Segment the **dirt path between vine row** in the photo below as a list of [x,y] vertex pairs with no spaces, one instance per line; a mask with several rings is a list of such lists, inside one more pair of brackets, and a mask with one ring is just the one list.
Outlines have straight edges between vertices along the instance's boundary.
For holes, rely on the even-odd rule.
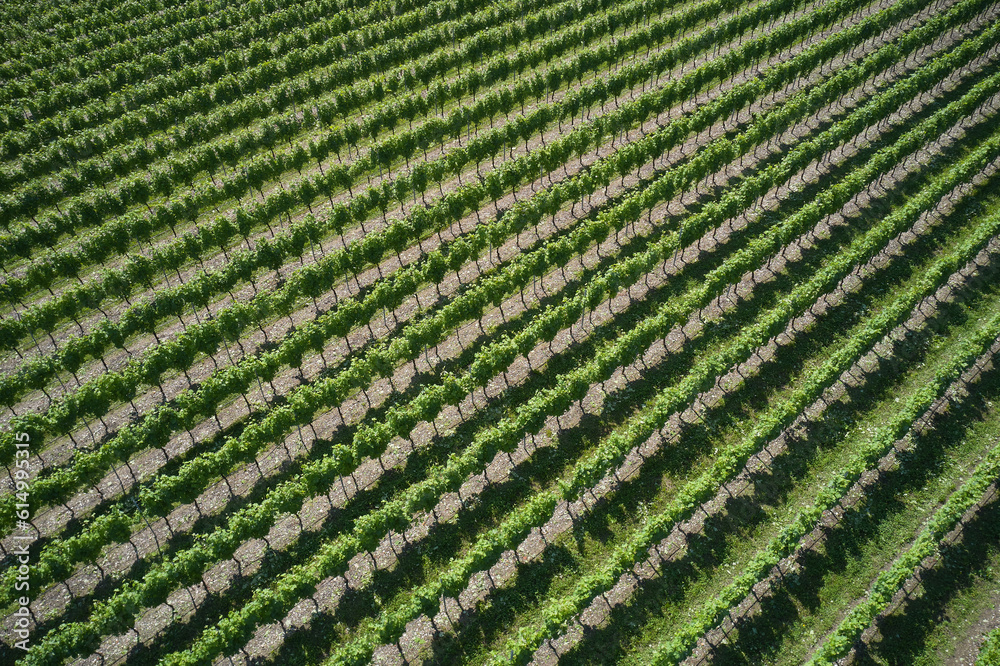
[[991,601],[987,603],[977,619],[972,623],[968,632],[960,640],[953,654],[953,663],[962,666],[975,664],[983,645],[991,632],[1000,629],[1000,589],[995,589],[990,596]]
[[[898,611],[904,612],[909,601],[913,599],[925,576],[932,570],[946,565],[940,551],[963,543],[967,527],[991,504],[1000,500],[997,485],[993,484],[984,491],[982,498],[969,508],[956,525],[941,541],[938,552],[922,561],[910,577],[905,580],[884,610],[878,614],[860,637],[860,646],[855,646],[847,656],[837,662],[841,664],[856,664],[859,652],[866,651],[880,636],[880,621]],[[1000,625],[1000,589],[991,594],[992,602],[985,604],[985,608],[969,625],[969,629],[959,642],[949,662],[956,664],[974,664],[983,641],[991,630]]]

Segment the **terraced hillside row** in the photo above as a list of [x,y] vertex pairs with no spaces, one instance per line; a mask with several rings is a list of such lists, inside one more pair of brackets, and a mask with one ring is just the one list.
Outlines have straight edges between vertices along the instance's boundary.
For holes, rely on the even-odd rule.
[[0,45],[0,601],[5,664],[401,664],[998,663],[1000,624],[1000,4],[991,0],[369,0],[43,1],[0,7],[6,39]]

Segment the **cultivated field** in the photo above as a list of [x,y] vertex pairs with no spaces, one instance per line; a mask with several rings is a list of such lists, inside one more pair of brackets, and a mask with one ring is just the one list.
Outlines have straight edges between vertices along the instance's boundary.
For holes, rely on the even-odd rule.
[[44,0],[0,5],[0,465],[0,662],[32,664],[599,664],[1000,663],[1000,93],[1000,3],[991,0],[176,0]]

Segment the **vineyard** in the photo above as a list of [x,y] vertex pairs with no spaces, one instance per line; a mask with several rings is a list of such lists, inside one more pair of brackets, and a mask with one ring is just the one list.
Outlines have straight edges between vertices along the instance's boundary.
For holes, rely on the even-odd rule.
[[1000,3],[991,0],[102,0],[45,0],[0,5],[4,38],[0,46],[0,662],[24,664],[706,664],[1000,664]]

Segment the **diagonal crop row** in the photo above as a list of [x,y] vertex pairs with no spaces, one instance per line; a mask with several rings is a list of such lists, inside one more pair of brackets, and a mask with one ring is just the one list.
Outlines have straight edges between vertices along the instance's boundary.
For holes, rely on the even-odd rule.
[[[496,429],[492,429],[488,432],[478,437],[476,442],[470,447],[473,451],[467,451],[461,458],[467,458],[470,453],[477,453],[476,457],[481,459],[485,452],[479,453],[475,449],[481,449],[488,445],[494,451],[504,446],[499,440],[508,440],[512,435],[516,436],[517,431],[527,428],[528,433],[536,429],[535,425],[540,423],[539,419],[543,417],[546,411],[541,411],[531,403],[540,403],[544,405],[555,398],[560,400],[552,406],[560,412],[564,410],[559,407],[565,399],[571,401],[576,398],[563,398],[553,391],[546,391],[539,395],[526,406],[517,416],[516,422],[524,423],[530,419],[530,423],[520,426],[513,424],[509,426],[505,424],[499,424]],[[346,547],[350,540],[357,539],[355,534],[351,538],[345,537],[337,540],[333,543],[339,544],[335,551],[331,548],[327,554],[318,558],[316,563],[307,568],[300,571],[298,566],[286,576],[282,576],[283,581],[276,582],[277,587],[271,587],[280,591],[278,596],[266,601],[267,604],[274,604],[280,599],[287,599],[292,589],[302,583],[291,583],[297,579],[302,580],[302,576],[310,569],[323,570],[330,565],[322,562],[340,561],[343,556],[342,548]],[[632,335],[625,336],[622,340],[611,347],[620,349],[619,353],[628,349],[628,344],[635,345],[633,336],[649,331],[651,325],[647,319]],[[251,603],[239,612],[237,616],[247,617],[256,612],[262,612],[266,617],[271,611],[264,612],[258,605]],[[207,633],[213,642],[221,639],[220,632],[225,631],[229,623],[225,620],[215,628]],[[582,373],[578,371],[560,379],[560,383],[564,386],[568,383],[567,379],[574,379],[578,382],[583,378],[577,379]],[[440,473],[425,484],[419,485],[440,485],[445,472]],[[375,520],[384,521],[380,514],[385,512],[381,510],[374,514],[368,514]],[[599,355],[597,361],[599,367],[606,365],[600,361],[604,361],[607,357],[603,358]],[[593,367],[593,363],[579,370],[586,371]],[[607,359],[608,363],[608,368],[618,363],[611,364],[611,359]],[[414,493],[421,489],[417,487],[412,488]],[[584,389],[587,384],[583,384],[579,388]],[[587,466],[585,461],[583,465],[585,470]],[[466,474],[461,474],[460,478],[464,478]],[[266,597],[261,599],[261,602],[265,602]],[[453,467],[450,463],[449,468]],[[335,558],[335,560],[328,559]]]
[[[438,209],[440,210],[441,207],[439,205]],[[550,147],[551,149],[551,146]]]
[[[671,511],[665,512],[643,530],[644,534],[655,534],[677,521],[674,515],[682,515],[699,501],[707,498],[709,493],[714,493],[719,475],[726,477],[728,473],[733,473],[745,464],[745,460],[756,448],[750,444],[757,441],[766,441],[766,436],[773,428],[777,427],[777,423],[769,419],[758,424],[754,433],[761,433],[743,444],[738,450],[722,456],[718,459],[709,472],[692,484],[691,488],[678,493],[677,498],[672,504]],[[596,593],[584,592],[594,586],[603,586],[611,584],[618,573],[613,576],[606,570],[600,576],[596,575],[587,580],[581,582],[581,587],[573,594],[574,604],[570,606],[561,602],[557,605],[553,602],[553,616],[559,620],[547,620],[545,632],[529,633],[518,640],[516,650],[517,654],[523,654],[530,648],[532,652],[537,646],[534,642],[549,637],[550,632],[570,618],[567,612],[570,608],[576,608],[580,610],[577,606],[592,597]],[[859,242],[878,242],[879,244],[868,249],[863,245],[855,250],[872,252],[877,250],[885,240],[898,233],[901,229],[893,228],[892,223],[900,224],[910,215],[917,213],[924,207],[932,204],[938,197],[954,187],[956,177],[959,182],[966,179],[972,172],[955,169],[946,178],[940,179],[936,184],[942,189],[934,188],[926,188],[919,197],[924,201],[913,200],[898,214],[887,220],[885,224],[880,226],[888,232],[884,238],[867,236]],[[575,478],[582,479],[574,484],[580,486],[578,493],[600,479],[602,466],[597,461],[606,460],[608,465],[620,461],[621,456],[632,447],[626,448],[623,443],[615,447],[614,436],[604,446],[605,452],[598,453],[594,458],[594,463],[585,463],[581,466],[580,475]],[[652,421],[636,433],[630,440],[640,441],[645,438],[636,435],[647,434],[655,431],[665,420],[667,416],[663,411],[657,410],[652,412],[646,419]],[[826,276],[821,274],[819,278],[799,287],[793,294],[810,295],[803,300],[805,304],[814,302],[816,297],[821,291],[812,292],[821,284]],[[786,403],[786,409],[794,409],[796,413],[807,403],[799,404],[806,397],[799,397],[798,393],[795,399]],[[823,384],[817,381],[814,385],[813,381],[806,385],[808,389],[814,392]],[[852,350],[854,346],[842,348],[839,353],[846,354]],[[622,560],[614,564],[615,570],[627,564]],[[980,159],[986,161],[988,153],[979,153]],[[651,417],[658,412],[663,415],[658,417],[654,422]],[[716,359],[705,359],[702,366]],[[971,167],[971,163],[966,161],[965,165]],[[827,371],[832,366],[824,366]],[[835,355],[830,362],[834,363]],[[872,324],[882,322],[877,321]]]
[[[26,337],[31,330],[44,330],[68,318],[75,318],[82,303],[91,308],[120,290],[117,284],[143,281],[158,268],[162,271],[174,270],[183,262],[199,259],[204,251],[215,245],[220,245],[239,235],[228,220],[202,229],[198,237],[186,238],[175,244],[176,248],[167,248],[92,282],[63,293],[60,299],[22,313],[16,322],[4,323],[11,344]],[[324,173],[304,194],[324,192],[329,196],[333,194],[329,184],[344,188],[357,183],[360,176],[383,162],[397,160],[421,148],[425,150],[439,136],[460,135],[462,128],[485,118],[487,114],[510,113],[515,102],[536,96],[540,91],[533,81],[526,81],[519,84],[505,96],[492,91],[471,107],[456,109],[447,119],[419,126],[416,132],[411,131],[373,145],[365,160],[356,161],[347,171],[327,179]],[[134,219],[118,220],[84,243],[78,251],[57,254],[45,262],[33,265],[23,277],[9,280],[4,285],[5,294],[13,301],[20,299],[32,285],[46,286],[57,276],[58,264],[74,271],[85,265],[98,263],[130,242],[136,233]],[[356,136],[372,132],[365,127],[394,126],[407,107],[405,100],[378,108],[375,119],[369,117],[352,129]],[[281,153],[281,159],[275,162],[264,160],[266,171],[253,177],[259,183],[270,173],[282,173],[307,157],[297,149]],[[313,142],[309,150],[318,158],[347,145],[347,128],[341,128],[318,143]],[[413,171],[409,178],[418,180],[440,180],[443,174],[434,175],[434,163]],[[243,190],[226,184],[221,188],[212,188],[213,196],[239,196]],[[564,67],[549,71],[577,71],[581,77],[583,72],[579,58],[575,58]],[[381,194],[386,201],[399,200],[407,194],[406,190]],[[618,51],[626,51],[637,42],[634,38],[618,42]],[[590,57],[591,67],[615,58],[618,52],[601,59]],[[460,80],[447,94],[462,95],[465,87]],[[246,176],[234,183],[243,182],[241,188],[248,189],[254,181]],[[252,219],[240,225],[263,226],[264,220]],[[249,146],[243,145],[229,152],[244,154]],[[379,120],[384,109],[392,114],[389,119]],[[425,110],[429,102],[416,95],[413,100],[419,99]],[[203,204],[190,203],[186,208],[199,207]],[[475,144],[468,149],[479,150],[483,146]],[[312,205],[311,198],[298,205]],[[560,43],[578,41],[559,38]],[[144,273],[135,274],[136,264]]]

